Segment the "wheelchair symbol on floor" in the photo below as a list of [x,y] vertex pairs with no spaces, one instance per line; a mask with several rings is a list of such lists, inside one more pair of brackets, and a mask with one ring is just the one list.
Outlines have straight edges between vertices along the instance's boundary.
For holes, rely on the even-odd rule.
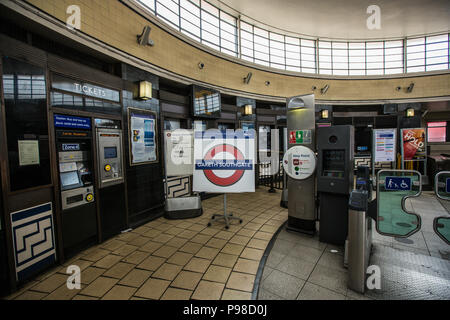
[[395,191],[407,191],[411,190],[411,178],[403,177],[386,177],[385,180],[385,188],[386,190]]

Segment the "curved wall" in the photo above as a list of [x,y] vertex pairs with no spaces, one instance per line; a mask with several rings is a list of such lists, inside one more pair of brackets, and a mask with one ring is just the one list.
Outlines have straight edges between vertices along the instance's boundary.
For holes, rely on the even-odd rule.
[[[270,69],[266,69],[214,52],[198,44],[194,44],[176,31],[168,30],[159,22],[129,1],[107,0],[93,0],[89,1],[77,0],[66,1],[56,0],[26,0],[35,8],[65,23],[69,16],[66,12],[68,5],[78,5],[81,10],[81,28],[79,32],[96,39],[105,44],[165,70],[170,73],[192,81],[217,86],[228,91],[235,91],[236,95],[252,94],[273,97],[274,100],[300,94],[315,93],[317,100],[324,102],[362,102],[366,103],[395,100],[399,102],[419,99],[424,100],[431,98],[450,99],[450,71],[379,78],[366,77],[358,79],[350,77],[343,78],[331,77],[307,76]],[[140,34],[146,24],[151,26],[150,38],[156,43],[153,47],[137,45],[136,35]],[[243,79],[251,71],[253,75],[249,84],[244,84]],[[320,88],[329,85],[329,89],[325,95],[320,94]],[[415,84],[412,92],[407,94],[406,89],[412,82]],[[206,65],[202,70],[198,68],[199,61]],[[311,90],[313,86],[317,87],[316,91]],[[269,87],[264,83],[270,81]],[[401,90],[395,90],[400,86]]]

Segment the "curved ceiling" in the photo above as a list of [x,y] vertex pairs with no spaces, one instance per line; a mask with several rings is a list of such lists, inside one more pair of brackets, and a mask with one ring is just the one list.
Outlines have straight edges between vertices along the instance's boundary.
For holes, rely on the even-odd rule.
[[[234,10],[252,19],[255,24],[259,23],[289,32],[320,38],[355,40],[370,39],[383,39],[396,38],[446,32],[450,31],[450,0],[444,0],[319,0],[211,0],[210,2],[227,11]],[[366,11],[370,5],[378,5],[380,9],[381,29],[368,30],[367,25],[367,19],[372,15]]]

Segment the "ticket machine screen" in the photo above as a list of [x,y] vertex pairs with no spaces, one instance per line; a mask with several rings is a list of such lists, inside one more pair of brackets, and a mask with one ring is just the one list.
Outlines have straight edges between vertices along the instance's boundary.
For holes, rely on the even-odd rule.
[[345,150],[323,150],[323,166],[322,175],[327,177],[340,178],[344,178],[345,168]]
[[80,182],[78,174],[78,171],[73,171],[69,172],[65,172],[61,173],[60,172],[61,184],[63,188],[70,186],[77,186],[81,183]]
[[104,150],[104,158],[107,159],[117,158],[117,147],[105,147]]

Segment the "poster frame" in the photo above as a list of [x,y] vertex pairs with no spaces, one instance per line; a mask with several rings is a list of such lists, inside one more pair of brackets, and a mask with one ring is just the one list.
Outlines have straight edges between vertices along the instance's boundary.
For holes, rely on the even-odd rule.
[[[426,175],[427,161],[427,153],[426,155],[428,143],[427,140],[427,128],[421,127],[417,127],[415,128],[401,128],[399,137],[400,137],[401,158],[401,169],[403,170],[405,166],[405,162],[407,161],[416,162],[424,162],[424,175]],[[424,130],[424,144],[425,156],[423,159],[419,159],[405,160],[404,157],[404,148],[403,135],[403,131],[408,130],[420,130]]]
[[372,155],[371,160],[372,170],[372,174],[375,175],[376,145],[376,131],[380,131],[391,130],[394,134],[394,157],[393,161],[381,161],[384,162],[389,162],[393,165],[391,165],[392,168],[396,168],[397,162],[397,154],[398,150],[397,145],[397,137],[398,135],[397,128],[380,128],[376,129],[372,129]]
[[[158,116],[156,112],[151,110],[142,109],[130,107],[128,107],[127,110],[128,135],[128,140],[129,164],[131,167],[135,166],[151,164],[159,163],[159,153],[158,120]],[[133,161],[132,147],[133,143],[131,134],[132,130],[131,125],[131,121],[132,113],[139,114],[146,116],[154,117],[155,121],[155,136],[154,134],[155,140],[155,149],[156,159],[152,161],[134,162]]]

